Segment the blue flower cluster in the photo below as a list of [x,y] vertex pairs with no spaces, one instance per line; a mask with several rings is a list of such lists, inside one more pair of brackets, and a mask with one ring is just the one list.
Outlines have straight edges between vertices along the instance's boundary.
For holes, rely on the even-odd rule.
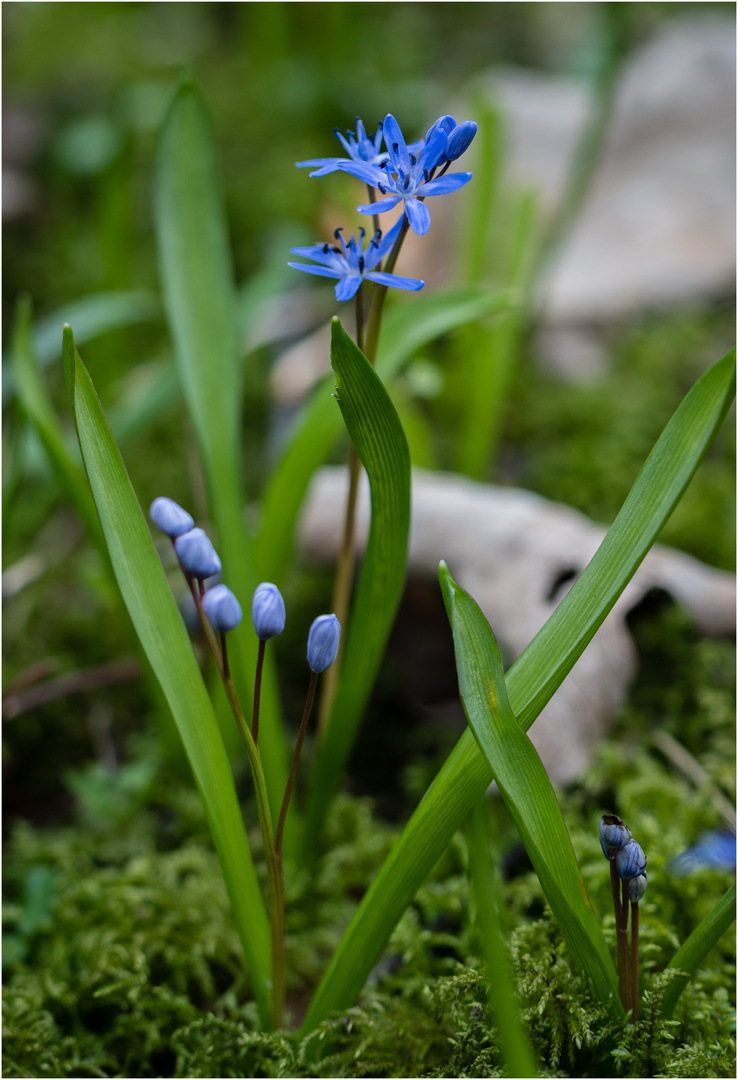
[[[180,564],[189,578],[201,582],[221,572],[221,562],[210,540],[202,529],[194,527],[194,520],[183,508],[167,497],[159,497],[152,502],[149,512],[151,519],[160,530],[172,539]],[[271,583],[262,583],[255,590],[252,601],[252,619],[255,631],[261,642],[265,642],[283,632],[286,617],[284,601],[277,586]],[[337,656],[340,638],[340,622],[334,614],[316,617],[309,631],[307,657],[311,671],[320,674],[333,664]],[[217,584],[202,593],[202,608],[216,633],[224,634],[238,626],[243,616],[241,606],[232,591],[225,584]]]
[[600,842],[603,853],[614,865],[619,877],[628,883],[628,893],[630,901],[637,905],[645,893],[647,886],[647,859],[641,847],[632,837],[630,828],[617,815],[603,815],[600,822],[599,833]]
[[[353,298],[364,280],[406,290],[418,290],[424,286],[424,281],[383,272],[380,265],[404,231],[401,226],[406,222],[420,237],[428,232],[432,220],[424,199],[458,190],[473,177],[469,172],[447,173],[448,166],[465,152],[476,134],[477,126],[472,120],[457,124],[453,116],[443,115],[429,128],[424,140],[408,145],[394,116],[389,113],[378,127],[376,135],[367,135],[364,125],[357,117],[356,134],[348,132],[346,138],[336,129],[336,136],[349,156],[313,159],[297,163],[297,167],[312,167],[311,178],[339,171],[353,175],[384,196],[381,200],[358,206],[358,213],[373,216],[383,214],[403,203],[404,213],[385,238],[378,229],[364,250],[364,229],[360,230],[358,243],[353,233],[349,242],[344,241],[341,229],[335,233],[341,247],[327,244],[292,249],[292,253],[311,260],[318,265],[289,262],[289,266],[312,274],[339,279],[335,289],[337,299],[344,301]],[[384,139],[385,151],[380,149]]]

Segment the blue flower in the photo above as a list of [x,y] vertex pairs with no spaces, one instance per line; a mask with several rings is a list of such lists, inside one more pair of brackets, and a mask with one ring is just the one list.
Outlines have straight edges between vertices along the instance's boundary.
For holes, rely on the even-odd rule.
[[330,614],[317,617],[310,628],[307,649],[307,658],[311,670],[316,673],[323,672],[334,663],[338,652],[341,627],[335,614]]
[[202,580],[221,572],[221,562],[210,540],[201,528],[194,528],[174,539],[175,547],[178,558],[184,569],[190,573],[195,579]]
[[286,616],[284,601],[279,590],[276,585],[269,583],[262,583],[255,590],[252,601],[252,619],[256,633],[261,641],[265,641],[282,633],[285,625]]
[[615,860],[616,871],[621,878],[627,880],[643,874],[646,869],[647,863],[646,856],[637,841],[630,839],[627,844],[616,851]]
[[341,228],[336,230],[336,237],[340,242],[341,248],[327,244],[291,249],[293,254],[312,259],[321,265],[313,266],[293,262],[287,263],[290,267],[320,276],[339,279],[335,289],[336,300],[346,301],[355,296],[364,279],[387,286],[410,290],[419,290],[425,285],[424,281],[384,272],[374,269],[391,250],[399,233],[403,221],[401,217],[394,227],[383,237],[379,229],[365,250],[363,245],[365,230],[360,228],[358,243],[353,234],[348,242],[344,241]]
[[599,830],[599,836],[602,850],[605,857],[609,859],[614,858],[616,851],[627,844],[633,838],[629,828],[617,815],[602,815]]
[[700,835],[697,844],[678,855],[671,862],[671,869],[675,876],[681,877],[701,868],[735,871],[736,865],[736,834],[732,832],[709,831]]
[[162,496],[155,499],[152,503],[149,510],[150,518],[160,530],[173,539],[192,529],[194,525],[194,521],[190,514],[170,498]]
[[336,138],[341,142],[347,153],[348,157],[344,158],[338,157],[311,159],[296,163],[297,168],[311,167],[316,170],[310,173],[310,177],[320,177],[339,170],[342,163],[361,162],[373,165],[381,165],[388,157],[386,152],[380,153],[383,131],[381,122],[378,126],[376,135],[367,136],[363,122],[357,116],[356,121],[356,136],[351,131],[347,132],[348,139],[343,136],[337,127],[334,132]]
[[643,873],[635,877],[629,879],[628,884],[628,893],[630,901],[637,905],[643,897],[647,888],[647,874],[645,870]]
[[472,177],[471,173],[444,174],[433,179],[432,174],[436,167],[448,162],[446,152],[450,133],[447,121],[453,121],[452,117],[442,117],[432,126],[418,155],[406,143],[396,119],[389,113],[384,122],[384,136],[389,158],[380,166],[357,161],[339,163],[339,168],[363,180],[387,197],[377,202],[357,207],[360,213],[370,215],[380,214],[392,209],[404,199],[404,210],[412,229],[419,235],[427,234],[430,224],[430,212],[422,200],[430,196],[452,192],[465,185]]
[[446,136],[446,146],[437,163],[439,165],[456,160],[466,151],[477,133],[477,124],[472,121],[466,121],[457,125],[455,118],[448,114],[439,118],[431,127],[427,133],[424,141],[427,142],[437,129],[441,129]]
[[202,606],[213,628],[219,633],[225,633],[233,629],[240,624],[243,616],[241,607],[232,591],[223,584],[219,584],[206,591],[202,599]]

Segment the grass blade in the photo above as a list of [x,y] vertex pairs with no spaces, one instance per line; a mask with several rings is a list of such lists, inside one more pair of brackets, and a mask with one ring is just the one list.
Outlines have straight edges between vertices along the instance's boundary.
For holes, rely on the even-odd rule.
[[[331,374],[318,385],[304,409],[299,425],[264,494],[262,528],[255,542],[256,563],[263,578],[280,584],[290,563],[296,520],[311,477],[316,469],[326,460],[343,427],[341,417],[332,400],[334,380]],[[418,348],[440,336],[468,323],[506,309],[513,302],[507,294],[497,294],[475,286],[417,299],[415,303],[399,307],[389,312],[385,319],[380,340],[376,369],[385,384],[395,375]]]
[[[705,373],[688,394],[662,434],[634,484],[625,503],[594,558],[564,600],[509,671],[507,685],[510,702],[522,728],[526,731],[576,662],[620,595],[678,502],[729,409],[735,390],[735,350],[730,352]],[[442,767],[359,906],[336,951],[317,990],[303,1025],[308,1032],[332,1010],[345,1008],[353,1002],[415,892],[492,779],[491,771],[468,730]]]
[[675,969],[683,973],[671,980],[665,987],[661,1001],[661,1015],[667,1019],[671,1018],[680,995],[711,949],[736,919],[736,883],[733,884],[713,909],[690,935],[669,963],[667,969]]
[[501,902],[501,891],[498,874],[494,872],[489,847],[486,821],[479,802],[468,820],[467,833],[469,844],[469,868],[478,928],[482,943],[482,950],[487,969],[488,996],[490,1005],[496,1016],[498,1037],[508,1074],[512,1077],[534,1077],[539,1075],[533,1052],[521,1021],[516,1003],[514,983],[496,912]]
[[622,1014],[615,970],[599,924],[587,896],[571,841],[546,771],[532,743],[517,722],[509,702],[499,651],[493,633],[477,604],[452,578],[445,563],[440,563],[439,578],[453,634],[460,696],[471,730],[488,763],[563,934],[579,966],[589,975],[602,1002],[608,1002],[616,1013]]
[[[212,135],[205,106],[197,87],[185,80],[176,93],[160,136],[155,181],[155,218],[164,297],[182,389],[197,438],[208,489],[210,512],[217,531],[217,545],[224,569],[224,578],[245,608],[249,606],[256,583],[249,539],[244,520],[245,499],[240,472],[240,424],[242,381],[236,331],[235,294],[225,221],[220,199]],[[268,659],[262,684],[260,744],[273,817],[277,817],[287,776],[287,759],[272,661]],[[234,678],[243,707],[248,711],[252,697],[258,642],[247,620],[233,632],[229,642]],[[240,745],[230,714],[224,721],[232,746]]]
[[349,755],[380,664],[404,586],[410,518],[410,456],[402,426],[379,376],[335,317],[332,329],[331,359],[337,383],[336,396],[351,439],[367,471],[371,492],[371,521],[369,535],[349,622],[341,677],[323,741],[319,748],[309,787],[302,855],[307,859],[315,854],[328,806],[337,789]]
[[263,1024],[268,1027],[271,1016],[269,927],[222,739],[182,618],[177,608],[146,523],[88,373],[74,345],[72,333],[68,326],[64,332],[65,369],[71,389],[75,422],[82,455],[118,585],[145,652],[158,679],[178,727],[199,788],[228,891]]

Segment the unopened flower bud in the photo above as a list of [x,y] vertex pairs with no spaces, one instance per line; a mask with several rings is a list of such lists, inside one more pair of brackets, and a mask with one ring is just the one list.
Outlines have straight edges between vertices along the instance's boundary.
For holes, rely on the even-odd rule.
[[175,547],[177,555],[182,565],[195,579],[202,580],[221,572],[221,562],[210,540],[202,528],[194,528],[175,539]]
[[602,851],[606,858],[610,859],[614,858],[615,852],[626,845],[631,839],[632,835],[628,826],[617,815],[603,815],[600,822],[599,835]]
[[225,633],[233,629],[240,624],[243,616],[241,607],[232,591],[222,583],[205,592],[202,601],[203,609],[215,631],[219,633]]
[[159,529],[168,536],[173,539],[191,530],[195,524],[191,515],[170,498],[162,496],[155,499],[152,503],[149,510],[150,518]]
[[255,631],[261,641],[265,641],[280,634],[284,630],[286,616],[284,601],[279,590],[276,585],[269,583],[261,583],[254,592],[252,603],[252,619]]
[[465,121],[454,128],[448,137],[445,154],[447,160],[454,161],[460,157],[467,150],[474,138],[477,132],[477,124],[472,121]]
[[647,888],[647,874],[644,870],[644,872],[635,877],[631,878],[628,883],[628,892],[630,901],[637,905],[644,895]]
[[334,663],[338,652],[341,627],[335,614],[318,616],[310,627],[307,649],[307,658],[311,670],[316,673],[323,672]]
[[627,844],[616,852],[615,859],[615,865],[618,875],[623,879],[628,880],[643,874],[646,869],[647,861],[645,854],[637,841],[631,839]]

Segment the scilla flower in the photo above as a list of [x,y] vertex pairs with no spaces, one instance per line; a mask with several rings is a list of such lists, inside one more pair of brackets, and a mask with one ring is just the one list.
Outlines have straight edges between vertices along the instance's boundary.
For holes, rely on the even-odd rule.
[[341,133],[337,127],[334,132],[335,136],[343,146],[348,156],[344,158],[334,157],[312,159],[296,163],[298,168],[311,167],[316,170],[309,174],[313,177],[320,177],[339,170],[342,163],[362,162],[374,165],[381,165],[388,157],[387,152],[380,152],[383,132],[381,122],[378,126],[376,135],[367,135],[362,119],[356,117],[356,134],[348,130],[346,139]]
[[286,614],[284,602],[280,592],[276,585],[269,583],[262,583],[255,590],[252,601],[252,619],[256,633],[261,641],[265,641],[282,633],[285,625]]
[[210,540],[202,528],[194,528],[174,539],[175,548],[181,564],[195,579],[202,580],[221,572],[221,562]]
[[630,829],[617,815],[603,815],[600,822],[599,835],[602,851],[606,858],[612,859],[619,848],[623,847],[631,840],[632,836]]
[[645,870],[643,873],[635,877],[629,879],[628,884],[628,895],[631,902],[637,905],[643,897],[647,888],[647,874]]
[[338,652],[341,627],[338,619],[335,614],[321,616],[315,619],[310,629],[307,648],[307,656],[310,669],[315,673],[323,672],[334,663]]
[[162,496],[155,499],[152,503],[149,510],[150,518],[159,529],[168,536],[173,539],[191,530],[195,524],[191,515],[170,498]]
[[365,230],[360,228],[358,243],[353,234],[348,243],[344,241],[341,229],[337,229],[335,236],[340,242],[341,248],[327,244],[291,249],[292,253],[313,260],[321,265],[312,266],[293,262],[287,263],[290,267],[320,276],[340,279],[335,287],[336,300],[347,301],[354,297],[364,279],[387,286],[414,291],[424,288],[424,281],[384,272],[374,269],[391,250],[399,233],[402,222],[402,217],[384,237],[378,230],[365,250],[363,246]]
[[700,835],[696,844],[673,858],[670,864],[670,869],[675,876],[684,876],[698,869],[707,868],[734,872],[736,868],[736,834],[732,832],[709,831]]
[[466,151],[476,135],[478,127],[474,121],[466,121],[460,124],[449,114],[438,119],[431,127],[426,135],[425,142],[429,141],[436,129],[440,128],[446,136],[446,144],[445,149],[438,160],[437,165],[442,165],[458,159]]
[[233,592],[223,584],[219,584],[206,591],[202,599],[202,606],[211,624],[216,632],[223,634],[233,629],[240,624],[242,617],[242,610]]
[[430,227],[430,212],[422,199],[454,191],[465,185],[472,177],[471,173],[446,174],[433,179],[431,174],[436,167],[448,160],[446,154],[449,133],[438,120],[432,127],[417,157],[408,147],[396,119],[389,113],[384,122],[384,135],[389,158],[380,166],[359,162],[341,162],[338,168],[357,177],[387,196],[380,201],[357,207],[360,213],[370,215],[380,214],[392,209],[404,199],[404,210],[412,229],[419,235],[424,235]]
[[641,875],[645,872],[647,864],[646,856],[637,841],[631,839],[626,845],[618,849],[615,856],[615,867],[620,878],[627,880]]

